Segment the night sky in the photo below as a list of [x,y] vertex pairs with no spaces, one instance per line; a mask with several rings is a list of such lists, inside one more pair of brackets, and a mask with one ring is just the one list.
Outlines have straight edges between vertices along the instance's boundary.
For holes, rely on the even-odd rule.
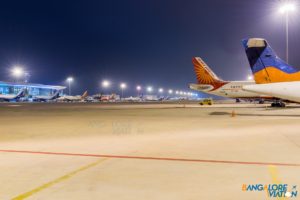
[[[108,79],[114,82],[116,89],[121,81],[127,82],[129,87],[133,90],[137,84],[177,89],[187,89],[189,83],[196,82],[191,61],[193,56],[201,56],[215,72],[222,78],[226,80],[245,80],[250,73],[250,69],[240,40],[247,37],[263,37],[267,39],[278,54],[283,58],[285,54],[285,42],[284,17],[277,12],[280,1],[276,0],[105,0],[72,0],[68,1],[44,0],[33,1],[29,0],[9,0],[0,2],[0,80],[10,80],[9,69],[12,65],[17,64],[24,66],[31,74],[30,82],[48,84],[63,84],[67,76],[72,75],[75,79],[73,92],[80,93],[87,88],[92,93],[99,92],[101,80]],[[299,67],[300,31],[299,14],[294,13],[290,18],[290,63]]]

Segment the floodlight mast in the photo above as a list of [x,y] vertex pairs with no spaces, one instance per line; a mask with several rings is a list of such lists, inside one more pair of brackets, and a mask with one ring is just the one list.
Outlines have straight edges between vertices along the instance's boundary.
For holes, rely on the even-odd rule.
[[279,10],[281,12],[279,13],[285,14],[285,24],[286,40],[286,62],[289,63],[289,13],[294,11],[296,10],[296,6],[294,4],[289,3],[282,5]]

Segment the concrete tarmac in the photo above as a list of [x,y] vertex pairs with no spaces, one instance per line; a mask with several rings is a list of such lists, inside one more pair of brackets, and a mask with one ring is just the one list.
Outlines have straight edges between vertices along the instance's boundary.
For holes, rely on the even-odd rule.
[[211,106],[200,106],[196,104],[174,103],[122,104],[74,103],[43,104],[39,103],[10,104],[2,103],[0,107],[0,199],[61,200],[70,199],[74,200],[97,199],[106,200],[163,199],[177,200],[187,199],[191,200],[208,199],[270,199],[265,191],[242,191],[243,184],[286,184],[290,187],[295,186],[300,187],[300,106],[290,105],[286,108],[270,108],[265,105],[243,104],[218,104]]

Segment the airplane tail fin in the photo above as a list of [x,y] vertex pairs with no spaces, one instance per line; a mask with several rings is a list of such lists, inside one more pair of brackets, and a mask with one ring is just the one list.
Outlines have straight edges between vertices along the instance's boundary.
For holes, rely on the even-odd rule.
[[25,96],[26,94],[26,89],[24,89],[26,88],[22,89],[16,94],[15,98],[17,99]]
[[257,84],[266,83],[280,82],[295,81],[300,81],[300,73],[294,68],[278,57],[271,47],[265,39],[255,38],[249,38],[251,39],[246,39],[242,41],[243,45],[245,49],[248,60],[255,80]]
[[53,100],[59,98],[60,94],[60,91],[58,90],[56,90],[52,97],[49,98],[49,100]]
[[81,99],[85,99],[88,95],[88,91],[86,91],[82,94]]
[[218,87],[226,83],[226,82],[219,78],[209,67],[200,57],[194,57],[192,60],[194,66],[194,70],[197,78],[198,84],[213,85],[211,86]]

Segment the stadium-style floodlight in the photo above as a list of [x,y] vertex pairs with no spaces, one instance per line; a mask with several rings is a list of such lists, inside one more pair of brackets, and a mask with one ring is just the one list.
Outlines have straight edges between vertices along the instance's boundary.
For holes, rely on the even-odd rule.
[[123,93],[124,89],[128,88],[127,87],[127,84],[126,83],[122,83],[120,84],[121,94],[121,99],[123,99]]
[[12,76],[14,77],[16,82],[17,82],[20,80],[18,79],[25,75],[25,73],[22,67],[20,66],[13,66],[11,72]]
[[12,69],[12,74],[13,76],[18,78],[22,76],[23,74],[24,76],[24,71],[22,67],[18,66],[14,66]]
[[71,94],[71,84],[74,80],[73,77],[69,77],[65,80],[68,82],[69,94],[70,96]]
[[279,8],[280,13],[284,14],[285,13],[289,12],[294,11],[296,10],[296,6],[294,4],[290,3],[286,3],[286,4],[281,5],[280,10]]
[[169,94],[173,94],[173,90],[171,89],[169,89],[168,92]]
[[153,90],[152,86],[148,86],[147,88],[147,92],[151,93]]
[[111,81],[105,80],[102,81],[102,86],[103,88],[107,88],[110,87],[111,83],[109,82]]
[[126,83],[121,83],[120,86],[121,89],[126,89],[127,86]]
[[279,7],[279,12],[283,14],[285,14],[286,21],[285,24],[286,28],[285,26],[286,32],[286,61],[288,64],[289,60],[289,13],[294,11],[296,10],[296,6],[295,5],[290,3],[286,3],[286,4],[281,5],[280,9]]
[[136,88],[138,97],[139,95],[140,97],[140,92],[142,88],[140,85],[137,85]]
[[158,92],[161,93],[165,92],[164,91],[164,89],[163,88],[159,88]]
[[73,77],[68,77],[67,80],[69,82],[73,82],[74,78],[73,80]]

